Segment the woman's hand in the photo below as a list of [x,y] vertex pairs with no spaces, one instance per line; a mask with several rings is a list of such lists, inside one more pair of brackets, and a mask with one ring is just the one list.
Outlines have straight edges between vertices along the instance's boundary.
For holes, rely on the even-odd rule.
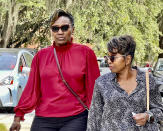
[[136,121],[136,125],[139,126],[144,126],[148,120],[149,119],[149,115],[146,113],[141,113],[133,115],[133,119]]
[[10,131],[20,131],[21,126],[20,123],[20,117],[15,117],[13,122],[10,128]]

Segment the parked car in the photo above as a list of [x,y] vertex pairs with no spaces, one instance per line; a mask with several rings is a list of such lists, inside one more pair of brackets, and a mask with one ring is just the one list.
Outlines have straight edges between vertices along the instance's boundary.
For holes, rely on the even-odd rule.
[[27,49],[23,49],[19,48],[15,49],[11,48],[0,48],[0,109],[3,109],[10,110],[17,105],[18,102],[27,82],[30,70],[31,63],[34,55]]
[[97,59],[100,71],[100,75],[102,75],[110,72],[109,66],[107,62],[106,60],[105,62],[105,58],[99,57]]
[[146,72],[146,70],[148,70],[150,74],[152,71],[152,67],[139,67],[140,70]]
[[163,58],[159,58],[152,71],[153,76],[155,77],[156,81],[159,86],[159,90],[161,94],[162,97],[163,95]]

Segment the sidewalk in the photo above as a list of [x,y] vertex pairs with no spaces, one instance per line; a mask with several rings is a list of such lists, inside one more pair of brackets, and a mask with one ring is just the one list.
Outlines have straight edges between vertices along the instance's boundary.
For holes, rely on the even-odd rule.
[[[28,114],[25,115],[25,121],[23,122],[21,122],[21,130],[19,131],[29,131],[33,120],[34,115],[33,111],[32,113]],[[0,116],[0,123],[4,124],[9,131],[9,129],[12,123],[14,118],[14,114],[5,114],[1,113]]]

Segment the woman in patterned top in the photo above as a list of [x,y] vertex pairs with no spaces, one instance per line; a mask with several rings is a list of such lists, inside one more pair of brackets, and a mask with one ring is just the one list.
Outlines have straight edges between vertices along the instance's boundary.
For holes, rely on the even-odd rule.
[[163,107],[161,101],[161,97],[159,93],[158,88],[154,79],[151,74],[149,77],[150,85],[150,110],[146,112],[146,83],[145,72],[140,71],[137,67],[133,68],[131,65],[134,57],[134,55],[136,44],[134,40],[131,36],[125,35],[127,36],[114,37],[108,44],[108,62],[111,72],[99,77],[96,81],[95,84],[94,92],[90,110],[89,113],[87,131],[158,131],[157,122],[163,119]]

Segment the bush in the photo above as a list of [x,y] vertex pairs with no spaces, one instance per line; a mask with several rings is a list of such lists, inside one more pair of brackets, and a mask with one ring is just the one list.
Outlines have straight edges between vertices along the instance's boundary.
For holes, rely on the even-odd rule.
[[4,124],[0,123],[0,131],[7,131],[7,129]]

